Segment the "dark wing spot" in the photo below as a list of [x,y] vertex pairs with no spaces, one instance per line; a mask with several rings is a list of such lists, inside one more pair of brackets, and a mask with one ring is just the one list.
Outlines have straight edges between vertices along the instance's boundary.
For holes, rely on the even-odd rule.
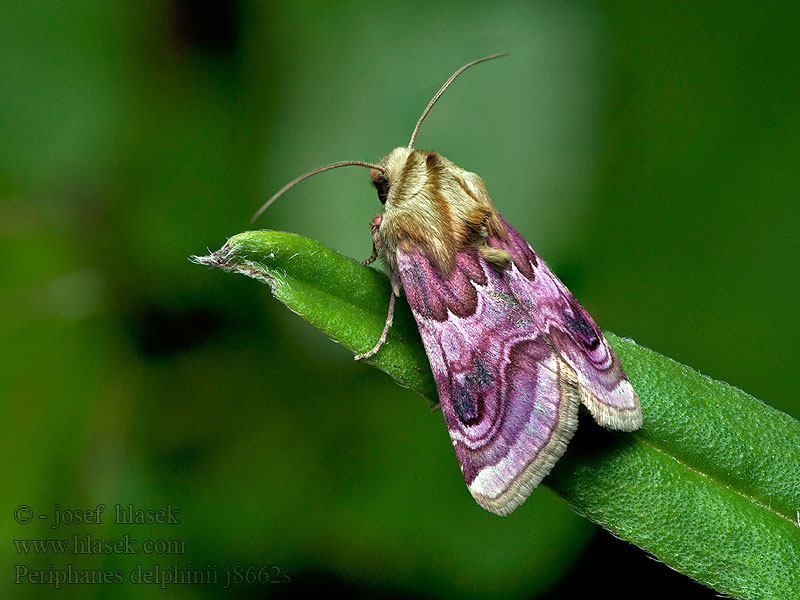
[[467,425],[473,425],[479,422],[482,417],[485,392],[495,383],[495,377],[491,370],[476,355],[473,360],[474,371],[463,376],[462,382],[453,377],[453,400],[455,408],[461,422]]
[[590,350],[596,349],[600,342],[600,338],[594,327],[586,319],[583,315],[581,309],[573,309],[563,314],[570,333],[575,340],[579,342],[586,348]]
[[462,383],[454,383],[453,396],[453,400],[455,408],[461,422],[467,425],[472,425],[480,421],[477,392],[467,379]]
[[493,372],[476,356],[474,362],[476,368],[475,375],[480,386],[485,387],[492,385],[495,380]]

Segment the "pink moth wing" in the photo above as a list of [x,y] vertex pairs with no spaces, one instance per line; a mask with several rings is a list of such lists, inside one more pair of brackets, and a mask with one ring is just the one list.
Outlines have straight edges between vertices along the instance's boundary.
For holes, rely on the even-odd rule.
[[509,290],[536,322],[538,326],[550,339],[560,354],[576,371],[582,392],[582,400],[600,426],[631,432],[642,426],[642,414],[639,400],[613,351],[592,318],[517,231],[506,221],[500,217],[508,235],[509,243],[490,236],[488,244],[508,251],[512,258],[512,265],[502,274]]
[[523,502],[563,454],[577,426],[577,411],[582,400],[602,426],[627,430],[635,429],[642,423],[639,402],[616,358],[590,317],[514,229],[503,220],[509,235],[509,243],[490,237],[489,244],[510,252],[511,264],[500,273],[486,261],[475,247],[467,246],[458,251],[455,268],[446,278],[419,247],[397,248],[397,270],[423,340],[437,386],[441,407],[464,478],[472,495],[483,508],[500,515],[508,514]]

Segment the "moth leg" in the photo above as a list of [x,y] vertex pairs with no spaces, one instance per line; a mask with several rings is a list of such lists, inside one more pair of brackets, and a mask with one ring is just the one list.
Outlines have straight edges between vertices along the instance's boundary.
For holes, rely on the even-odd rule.
[[371,264],[376,260],[379,254],[379,248],[382,248],[382,240],[380,234],[380,225],[382,221],[382,217],[383,213],[380,213],[374,217],[370,224],[371,232],[371,236],[373,240],[373,248],[370,257],[362,261],[362,264]]
[[396,296],[394,291],[392,291],[390,297],[388,313],[384,328],[378,341],[372,349],[365,353],[357,355],[353,358],[357,361],[374,356],[385,342],[390,328],[393,321],[393,317],[395,301]]
[[367,265],[372,263],[376,260],[378,256],[378,252],[376,247],[374,243],[373,242],[373,247],[371,255],[368,258],[361,261],[361,264]]

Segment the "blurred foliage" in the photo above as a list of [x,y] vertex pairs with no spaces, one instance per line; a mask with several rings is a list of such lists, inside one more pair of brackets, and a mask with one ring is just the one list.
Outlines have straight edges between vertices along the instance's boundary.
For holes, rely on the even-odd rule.
[[[534,245],[601,325],[732,384],[797,417],[800,413],[791,363],[800,323],[796,174],[800,149],[799,6],[795,3],[511,3],[498,7],[456,2],[392,4],[149,2],[129,4],[72,0],[60,3],[3,3],[0,9],[0,329],[0,405],[8,423],[0,445],[6,473],[0,486],[4,597],[40,597],[48,585],[13,585],[14,566],[122,569],[192,564],[196,568],[275,564],[291,574],[295,586],[171,586],[167,595],[178,598],[292,595],[299,589],[342,590],[354,595],[398,594],[525,597],[571,591],[586,583],[624,598],[639,595],[637,578],[608,579],[613,558],[586,545],[594,531],[544,488],[506,520],[483,513],[466,492],[441,419],[418,397],[363,364],[273,301],[262,285],[200,269],[186,260],[247,227],[247,219],[271,192],[306,169],[343,159],[375,160],[407,139],[422,108],[450,72],[470,59],[503,50],[512,56],[472,70],[454,85],[425,123],[417,142],[482,175],[497,207]],[[363,171],[343,169],[305,181],[262,217],[262,226],[301,232],[358,259],[370,254],[369,220],[380,207]],[[20,556],[8,540],[71,536],[74,531],[108,537],[185,539],[188,555]],[[13,522],[14,507],[87,509],[108,504],[104,525],[49,529],[53,521]],[[146,509],[170,504],[180,509],[181,525],[113,526],[110,506],[131,503]],[[150,597],[152,587],[128,585],[68,587],[64,597]],[[652,586],[674,581],[666,568],[635,565]]]

